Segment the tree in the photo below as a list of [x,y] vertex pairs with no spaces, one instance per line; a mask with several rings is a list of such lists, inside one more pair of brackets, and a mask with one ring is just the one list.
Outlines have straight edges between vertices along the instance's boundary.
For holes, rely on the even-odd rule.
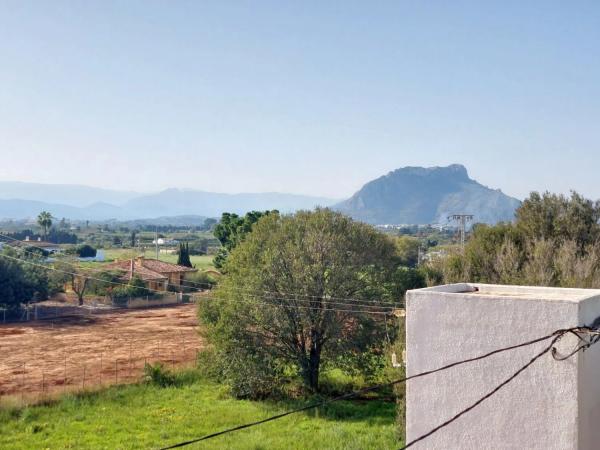
[[187,243],[180,243],[179,247],[177,264],[180,265],[187,267],[193,267],[190,258],[189,248],[189,244]]
[[56,273],[52,281],[53,281],[54,289],[58,290],[58,286],[68,286],[76,295],[80,306],[84,304],[84,297],[87,290],[91,285],[91,281],[88,275],[83,272],[79,271],[74,267],[76,261],[74,260],[70,262],[64,261],[55,261],[53,268],[55,269]]
[[546,192],[541,195],[534,191],[523,203],[516,213],[516,226],[530,240],[536,239],[553,240],[559,245],[563,242],[570,240],[576,242],[578,251],[582,251],[585,246],[594,242],[600,238],[600,227],[597,223],[600,219],[600,202],[586,199],[576,192],[571,192],[571,198]]
[[48,280],[46,270],[40,267],[15,260],[14,258],[22,259],[24,261],[31,261],[37,264],[41,263],[41,258],[34,254],[25,253],[21,256],[13,249],[7,248],[0,251],[0,302],[2,306],[12,310],[18,309],[21,304],[46,299],[48,292]]
[[52,217],[51,213],[46,211],[43,211],[38,215],[37,220],[38,226],[39,224],[43,231],[44,241],[47,237],[47,235],[49,230],[52,225]]
[[419,248],[421,245],[420,240],[417,238],[409,236],[400,236],[395,239],[395,242],[398,256],[400,257],[401,262],[402,266],[415,267],[419,264]]
[[467,281],[508,284],[526,284],[548,286],[579,287],[600,287],[600,203],[590,201],[573,191],[570,197],[547,193],[540,195],[534,191],[516,212],[516,223],[502,223],[494,226],[476,225],[465,248],[464,254],[452,254],[444,259],[443,273],[445,282]]
[[97,254],[97,250],[89,244],[84,244],[79,246],[70,248],[66,250],[66,254],[76,255],[82,258],[94,258]]
[[252,230],[252,226],[262,217],[271,214],[279,214],[276,209],[271,211],[254,211],[248,212],[245,216],[241,217],[236,214],[230,213],[223,213],[220,222],[214,228],[214,236],[218,239],[222,246],[219,250],[213,261],[216,268],[220,269],[224,267],[229,254],[239,243],[243,241],[246,235]]
[[133,230],[130,235],[130,245],[133,249],[136,245],[136,232],[137,231]]
[[87,286],[88,286],[89,278],[84,275],[80,274],[72,274],[70,279],[71,281],[71,288],[77,296],[78,300],[78,303],[81,307],[84,303],[84,297]]
[[226,263],[226,275],[216,291],[216,301],[200,303],[200,319],[205,324],[204,336],[214,347],[224,377],[232,386],[235,393],[242,396],[257,396],[269,394],[288,367],[295,368],[306,387],[313,391],[319,391],[319,378],[322,365],[342,361],[357,368],[361,365],[357,361],[381,347],[386,340],[382,317],[361,312],[368,308],[358,306],[340,307],[335,300],[341,298],[351,303],[375,301],[382,298],[396,266],[395,246],[391,239],[367,225],[326,209],[318,209],[313,212],[299,212],[293,216],[265,215],[253,225],[252,230],[232,251]]

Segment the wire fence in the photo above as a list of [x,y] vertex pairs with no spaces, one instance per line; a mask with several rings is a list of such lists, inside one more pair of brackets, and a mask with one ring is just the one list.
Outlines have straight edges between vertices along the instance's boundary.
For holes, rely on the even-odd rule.
[[183,303],[193,303],[197,295],[184,294],[176,292],[165,292],[164,294],[135,297],[112,298],[107,296],[88,296],[84,299],[84,303],[80,306],[76,296],[71,294],[63,294],[56,299],[22,305],[20,308],[10,309],[0,303],[0,323],[15,323],[42,320],[64,319],[77,316],[82,317],[115,312],[115,310],[153,308],[164,306],[171,306]]
[[0,327],[0,406],[23,406],[43,402],[63,394],[88,391],[111,385],[134,383],[142,380],[145,365],[160,363],[169,369],[178,369],[195,366],[198,352],[203,346],[196,329],[195,308],[191,304],[187,307],[177,307],[142,310],[132,310],[130,314],[120,314],[120,310],[113,316],[106,316],[90,326],[87,316],[76,315],[62,316],[45,321],[31,322],[27,324],[8,324]]
[[42,402],[56,397],[62,394],[88,391],[112,385],[135,383],[142,380],[146,364],[163,364],[166,368],[177,369],[195,366],[199,346],[191,342],[162,341],[153,339],[154,349],[149,351],[147,341],[143,344],[143,350],[140,350],[140,341],[131,340],[124,346],[129,355],[123,355],[121,350],[118,356],[108,350],[100,351],[95,358],[75,359],[65,352],[63,357],[50,360],[24,360],[1,368],[10,375],[4,378],[0,384],[0,407],[9,406],[23,406]]

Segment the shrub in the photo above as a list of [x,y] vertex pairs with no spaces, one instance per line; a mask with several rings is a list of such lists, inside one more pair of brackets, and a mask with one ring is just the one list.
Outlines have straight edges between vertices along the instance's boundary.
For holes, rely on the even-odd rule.
[[146,363],[144,367],[144,381],[147,383],[162,387],[167,387],[175,385],[176,381],[176,376],[169,371],[165,369],[161,363],[157,363],[153,365]]

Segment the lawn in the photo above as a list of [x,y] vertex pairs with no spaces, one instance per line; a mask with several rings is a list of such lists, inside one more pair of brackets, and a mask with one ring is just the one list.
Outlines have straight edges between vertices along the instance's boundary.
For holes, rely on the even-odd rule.
[[[129,249],[118,249],[114,248],[104,250],[106,260],[125,259],[130,258],[136,252]],[[190,260],[195,267],[202,270],[212,268],[214,268],[212,262],[214,256],[210,255],[191,255]],[[171,263],[177,263],[178,255],[174,254],[159,253],[159,260]],[[146,250],[144,256],[148,258],[156,258],[156,254],[154,250]]]
[[[246,401],[231,399],[220,385],[205,380],[191,372],[179,378],[186,380],[177,386],[164,388],[151,385],[133,385],[109,388],[99,393],[65,397],[51,405],[0,411],[0,448],[7,449],[47,448],[52,449],[76,448],[113,449],[157,448],[263,418],[302,405],[303,401],[290,401],[282,403]],[[396,437],[395,414],[395,403],[380,400],[336,402],[313,412],[300,413],[256,427],[238,431],[187,447],[205,449],[235,448],[240,449],[387,449],[398,448],[401,443]]]

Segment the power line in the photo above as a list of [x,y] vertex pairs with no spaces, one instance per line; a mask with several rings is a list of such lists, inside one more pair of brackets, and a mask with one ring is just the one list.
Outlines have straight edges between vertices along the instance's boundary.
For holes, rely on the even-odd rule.
[[[219,289],[246,293],[252,296],[251,292],[256,292],[271,295],[284,295],[297,296],[318,299],[330,304],[363,308],[385,308],[392,309],[400,305],[390,302],[379,302],[376,300],[370,300],[366,299],[362,300],[350,298],[329,296],[321,297],[312,295],[292,293],[269,291],[255,289],[228,287],[222,287]],[[80,267],[79,265],[62,260],[61,262],[83,272],[102,273],[107,271],[105,269],[97,268]],[[185,280],[182,283],[183,287],[194,288],[198,293],[200,288],[196,287],[201,285],[206,286],[213,286],[207,283],[194,282],[190,280]],[[312,304],[313,300],[284,297],[286,298],[279,297],[274,299],[281,299],[308,302]],[[21,252],[37,256],[37,253],[20,248]],[[14,241],[23,242],[19,240],[0,233],[0,237],[4,237]],[[355,303],[345,303],[330,300],[343,300]],[[38,247],[34,245],[29,246],[37,249],[44,250],[42,247]],[[100,281],[101,280],[86,276],[81,277]],[[163,292],[165,291],[153,290],[156,292]],[[122,285],[127,286],[125,283],[119,283]],[[112,284],[119,284],[116,281]]]
[[182,442],[162,448],[162,450],[166,450],[183,447],[194,443],[214,438],[225,434],[259,425],[269,422],[300,412],[358,396],[358,395],[403,383],[410,380],[446,370],[456,366],[484,359],[496,354],[532,345],[552,338],[551,343],[541,352],[535,355],[528,363],[523,366],[510,377],[476,402],[456,415],[452,418],[423,435],[408,443],[399,450],[403,450],[428,437],[448,425],[486,400],[517,377],[538,359],[550,351],[556,359],[556,351],[553,346],[563,336],[568,333],[587,333],[595,335],[595,338],[579,347],[577,351],[587,348],[600,340],[600,330],[587,327],[574,327],[574,328],[558,330],[548,335],[519,344],[494,350],[485,354],[446,365],[439,368],[423,372],[403,378],[365,388],[323,401],[314,403],[260,420],[220,431],[198,438]]
[[[386,315],[392,312],[393,308],[390,308],[389,311],[379,311],[351,309],[329,308],[316,307],[297,305],[289,305],[275,304],[257,300],[256,303],[274,307],[279,307],[293,309],[303,309],[323,311],[330,311],[352,313],[374,314],[379,315]],[[0,253],[0,257],[2,257],[17,261],[21,263],[30,265],[42,268],[46,270],[54,271],[73,276],[79,276],[87,279],[114,285],[130,287],[128,284],[91,277],[87,275],[81,275],[77,273],[63,270],[15,257]],[[150,288],[144,288],[145,290],[163,294],[166,292]],[[216,297],[206,296],[203,298],[216,299]],[[283,300],[295,300],[293,299],[280,299]]]
[[[0,253],[0,257],[1,257],[17,261],[21,263],[42,268],[46,270],[49,270],[58,272],[73,276],[75,276],[90,280],[101,282],[113,285],[131,287],[128,284],[114,281],[91,277],[87,275],[82,275],[75,272],[71,272],[59,269],[42,264],[37,263],[19,258],[4,254],[5,253]],[[145,290],[159,293],[163,294],[166,292],[155,289],[144,287]]]
[[[230,289],[235,291],[246,292],[259,292],[267,294],[271,294],[289,296],[294,296],[317,299],[328,300],[342,300],[346,301],[367,302],[378,302],[375,300],[364,299],[360,299],[345,297],[338,297],[326,295],[322,296],[298,293],[289,292],[271,291],[256,289],[227,287],[226,289]],[[189,280],[184,280],[185,283],[196,286],[202,286],[210,289],[213,285],[209,283],[196,282]],[[386,302],[392,305],[395,303],[392,300],[391,302]]]
[[[333,305],[346,306],[351,308],[374,308],[387,311],[391,313],[396,306],[393,304],[385,304],[381,303],[376,305],[374,300],[370,302],[373,304],[350,303],[330,301],[329,298],[344,298],[338,297],[327,297],[320,299],[328,305]],[[101,279],[66,271],[43,265],[37,264],[40,267],[50,270],[54,270],[75,276],[78,276],[92,280],[109,283],[115,285],[129,286],[125,283],[121,283],[113,281]],[[64,261],[62,263],[75,268],[83,272],[101,273],[106,271],[101,269],[83,268],[75,264]],[[315,300],[283,297],[277,297],[263,300],[274,300],[303,302],[313,304]],[[321,310],[328,310],[358,312],[369,312],[369,309],[365,311],[338,309],[331,308],[327,309],[317,306],[308,309]],[[250,294],[251,290],[245,290],[242,288],[219,288],[225,291],[230,290],[234,292],[238,290],[244,292],[253,297],[257,297],[256,295]],[[19,249],[24,253],[38,256],[35,252],[28,251],[24,249]],[[144,289],[155,292],[164,293],[164,291],[148,288]],[[18,258],[20,262],[36,265],[29,261]],[[254,290],[253,292],[271,293],[268,291]],[[6,255],[0,255],[13,259],[17,259]],[[195,292],[201,292],[198,287]],[[304,306],[297,306],[301,308],[308,308]],[[345,299],[351,301],[354,299]]]
[[[270,303],[265,299],[257,297],[253,300],[253,304],[263,305],[280,308],[295,309],[302,309],[320,311],[326,311],[341,312],[361,314],[369,314],[386,316],[392,314],[393,308],[385,311],[362,310],[358,309],[346,309],[326,307],[319,307],[299,305],[289,305]],[[213,296],[206,295],[198,297],[201,299],[220,300],[220,298]],[[282,300],[294,300],[292,299],[279,299]],[[232,300],[224,300],[230,302]]]

